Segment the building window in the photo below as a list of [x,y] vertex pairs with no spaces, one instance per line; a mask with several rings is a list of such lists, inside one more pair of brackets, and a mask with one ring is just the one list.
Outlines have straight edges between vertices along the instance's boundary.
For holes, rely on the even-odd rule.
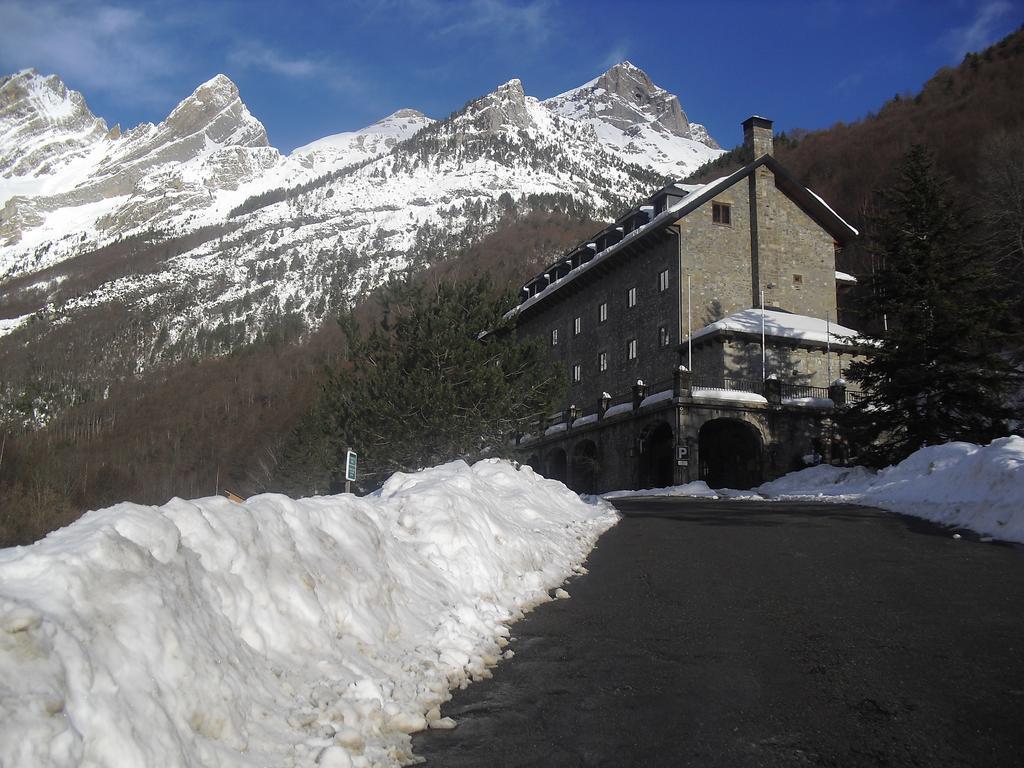
[[573,383],[577,383],[581,382],[582,378],[582,366],[579,364],[574,364],[572,368],[572,377]]
[[658,286],[660,292],[664,292],[668,289],[669,281],[669,269],[664,269],[659,274],[659,281]]
[[574,320],[574,335],[580,335],[582,328],[582,318],[578,315]]
[[551,345],[555,347],[558,343],[558,329],[552,329],[551,334]]
[[793,274],[793,283],[796,285],[802,285],[803,281],[803,276],[800,274]]
[[658,331],[659,335],[659,345],[663,347],[668,346],[670,342],[669,332],[667,327],[661,326]]
[[726,225],[731,225],[731,213],[730,206],[727,204],[714,202],[716,203],[712,203],[712,217],[714,223]]
[[634,337],[634,339],[629,340],[627,347],[627,360],[635,360],[637,357],[637,341]]
[[598,356],[599,371],[603,372],[607,370],[607,352],[601,351]]
[[599,322],[602,323],[607,321],[608,315],[608,307],[607,302],[602,302],[599,307]]
[[632,287],[628,289],[627,296],[627,307],[631,308],[636,306],[637,300],[637,294],[636,287]]

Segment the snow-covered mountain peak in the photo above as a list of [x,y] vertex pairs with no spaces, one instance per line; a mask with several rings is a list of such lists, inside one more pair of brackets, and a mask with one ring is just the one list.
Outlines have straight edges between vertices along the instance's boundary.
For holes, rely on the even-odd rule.
[[252,116],[242,101],[237,86],[225,75],[219,74],[198,87],[191,95],[178,104],[160,128],[181,137],[204,131],[211,140],[221,144],[237,146],[263,147],[268,146],[266,131],[261,122]]
[[[42,76],[34,69],[28,69],[9,76],[0,77],[0,203],[9,193],[35,193],[35,186],[27,186],[27,178],[45,176],[90,152],[107,134],[106,122],[91,113],[82,94],[72,90],[56,75]],[[16,183],[19,179],[26,182],[20,185]]]
[[628,130],[638,125],[645,124],[656,130],[667,132],[683,138],[692,138],[689,122],[676,96],[654,84],[644,71],[627,61],[617,64],[595,79],[583,85],[546,101],[556,111],[571,117],[596,116],[622,130]]
[[616,65],[589,82],[544,101],[544,105],[557,114],[590,124],[602,140],[616,146],[625,154],[636,156],[634,161],[656,167],[667,176],[683,177],[718,154],[719,147],[703,126],[689,121],[677,96],[656,85],[644,71],[630,62],[626,61]]
[[497,87],[494,91],[471,102],[456,119],[460,122],[469,120],[481,133],[492,134],[511,129],[529,128],[534,123],[527,105],[527,98],[520,79],[512,79]]

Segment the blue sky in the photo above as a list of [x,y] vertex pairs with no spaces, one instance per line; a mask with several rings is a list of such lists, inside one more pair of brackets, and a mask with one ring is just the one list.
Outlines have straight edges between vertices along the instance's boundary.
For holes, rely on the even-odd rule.
[[645,69],[655,82],[678,95],[690,118],[704,123],[724,147],[739,143],[739,122],[754,112],[773,118],[778,129],[818,128],[859,118],[896,94],[916,90],[940,67],[958,63],[967,51],[980,50],[1024,23],[1024,0],[884,0],[799,2],[651,1],[644,3],[566,0],[342,0],[327,2],[214,0],[202,3],[33,0],[0,0],[0,73],[30,67],[58,75],[84,95],[93,111],[125,129],[145,120],[158,122],[200,83],[221,72],[237,82],[244,101],[266,127],[272,144],[285,151],[330,133],[362,127],[401,107],[413,107],[440,118],[513,77],[521,78],[527,93],[543,99],[585,82],[624,58]]

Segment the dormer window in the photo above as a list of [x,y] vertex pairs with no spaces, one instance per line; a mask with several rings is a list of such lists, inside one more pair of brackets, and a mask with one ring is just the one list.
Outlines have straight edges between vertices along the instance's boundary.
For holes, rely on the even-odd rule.
[[712,202],[712,217],[713,223],[725,225],[731,225],[731,206],[724,203]]

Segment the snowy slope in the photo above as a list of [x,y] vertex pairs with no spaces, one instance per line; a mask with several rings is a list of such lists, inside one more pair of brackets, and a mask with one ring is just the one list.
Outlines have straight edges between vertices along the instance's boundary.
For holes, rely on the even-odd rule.
[[[421,268],[467,247],[493,231],[510,212],[553,211],[576,217],[611,218],[663,183],[664,161],[626,148],[602,124],[628,134],[631,120],[637,137],[689,147],[696,142],[679,134],[688,124],[675,98],[650,83],[649,109],[614,103],[606,93],[586,120],[526,95],[519,80],[509,81],[443,121],[434,121],[412,110],[402,110],[360,131],[326,137],[284,157],[267,145],[266,132],[246,108],[233,82],[221,75],[202,85],[158,125],[143,124],[120,135],[92,117],[80,96],[57,81],[28,72],[15,76],[18,107],[0,115],[0,136],[15,137],[0,147],[0,157],[14,158],[0,180],[0,191],[8,196],[0,214],[0,358],[4,345],[50,343],[39,335],[73,327],[85,311],[115,303],[141,318],[136,368],[185,356],[225,352],[279,327],[309,327],[402,270]],[[54,154],[52,163],[30,162],[14,146],[29,136],[41,147],[54,129],[77,131],[65,154]],[[578,106],[597,96],[585,87],[568,99]],[[18,394],[0,390],[0,411],[4,400]],[[644,80],[631,68],[633,85]],[[101,354],[96,370],[107,368]]]
[[91,114],[81,94],[69,90],[57,76],[41,77],[33,70],[25,70],[12,76],[0,77],[0,205],[15,194],[33,196],[66,190],[88,177],[98,161],[97,155],[108,136],[117,136],[117,130],[109,132],[104,121]]
[[607,505],[587,505],[560,484],[494,459],[469,467],[460,461],[411,475],[395,474],[375,497],[358,498],[350,495],[293,500],[275,494],[255,497],[241,505],[216,497],[149,507],[126,504],[91,513],[33,546],[0,551],[0,765],[37,767],[314,766],[396,766],[411,759],[409,733],[428,727],[454,727],[437,713],[450,688],[490,675],[489,670],[505,652],[510,623],[577,571],[596,540],[617,518]]
[[419,130],[432,124],[434,120],[414,109],[401,109],[369,126],[355,131],[331,135],[295,149],[288,157],[315,172],[329,170],[361,162],[388,152],[398,143],[415,135]]

